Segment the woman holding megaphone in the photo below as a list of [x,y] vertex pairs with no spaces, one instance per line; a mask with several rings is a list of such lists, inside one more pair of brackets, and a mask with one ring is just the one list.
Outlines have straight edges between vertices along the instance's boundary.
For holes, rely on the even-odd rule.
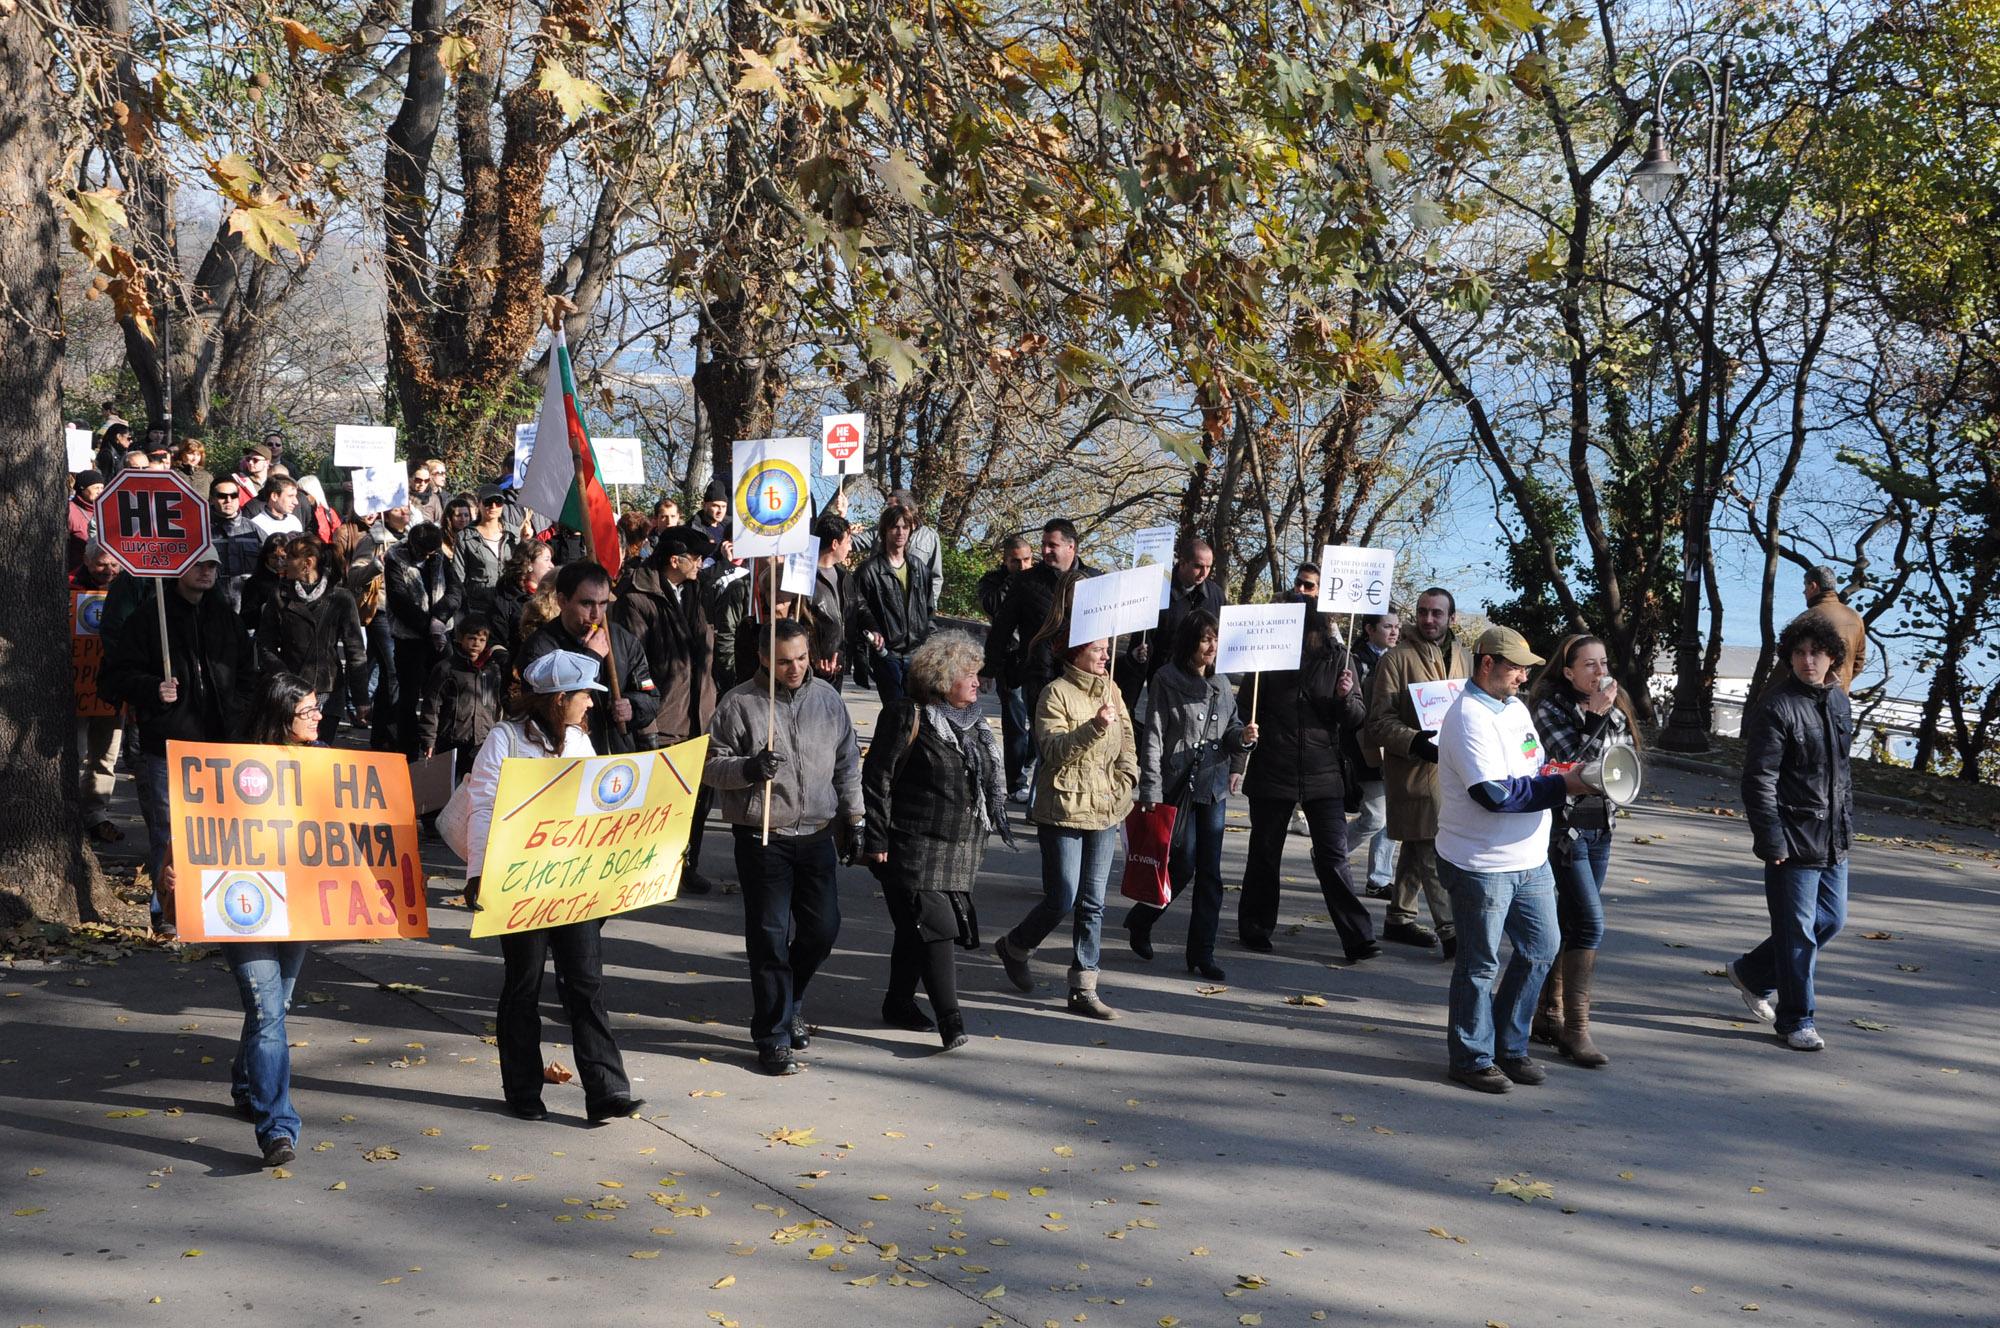
[[[1533,1039],[1552,1045],[1577,1064],[1593,1069],[1607,1064],[1610,1058],[1596,1048],[1590,1036],[1590,1007],[1596,956],[1605,929],[1601,893],[1608,869],[1615,810],[1611,797],[1595,791],[1568,798],[1552,822],[1549,860],[1556,883],[1561,952],[1545,983],[1531,1029]],[[1606,646],[1598,637],[1575,633],[1560,641],[1529,694],[1534,722],[1552,764],[1600,760],[1607,748],[1637,748],[1637,725],[1629,704],[1612,675]]]

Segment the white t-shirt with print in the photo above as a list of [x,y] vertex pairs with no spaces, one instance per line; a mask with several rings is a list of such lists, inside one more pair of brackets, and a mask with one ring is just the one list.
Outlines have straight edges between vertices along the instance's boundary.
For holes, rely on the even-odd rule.
[[1440,807],[1436,854],[1463,870],[1479,872],[1525,871],[1545,863],[1552,812],[1490,812],[1467,792],[1475,784],[1536,775],[1547,758],[1527,706],[1516,696],[1495,710],[1493,699],[1469,685],[1445,713],[1438,738]]

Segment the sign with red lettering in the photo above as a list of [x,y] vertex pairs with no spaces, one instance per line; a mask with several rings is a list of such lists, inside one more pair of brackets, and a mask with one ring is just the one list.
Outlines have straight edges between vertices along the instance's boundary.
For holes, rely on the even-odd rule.
[[364,939],[428,935],[427,901],[407,762],[398,755],[316,747],[168,742],[167,767],[177,926],[182,939],[207,942]]
[[99,539],[122,567],[135,576],[168,577],[181,575],[210,545],[207,504],[191,485],[176,472],[169,470],[121,471],[106,484],[97,501],[96,510]]
[[77,717],[102,718],[116,715],[117,708],[103,701],[98,693],[98,682],[104,651],[100,627],[106,595],[103,591],[72,591],[71,598],[73,688]]
[[480,902],[470,933],[475,938],[580,922],[668,901],[677,896],[708,741],[705,735],[666,749],[597,758],[513,758],[503,762],[485,853]]
[[843,476],[863,473],[865,459],[866,415],[859,413],[824,416],[822,422],[821,476]]

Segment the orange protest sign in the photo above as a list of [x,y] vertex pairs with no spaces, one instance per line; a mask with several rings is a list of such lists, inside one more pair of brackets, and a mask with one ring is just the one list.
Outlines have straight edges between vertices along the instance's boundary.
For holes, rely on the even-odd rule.
[[106,594],[101,591],[71,592],[71,611],[73,684],[76,716],[90,718],[111,717],[118,709],[102,700],[97,689],[104,651],[100,628]]
[[169,742],[167,762],[177,921],[183,939],[212,942],[420,937],[429,933],[415,813],[406,763],[400,756],[330,748]]

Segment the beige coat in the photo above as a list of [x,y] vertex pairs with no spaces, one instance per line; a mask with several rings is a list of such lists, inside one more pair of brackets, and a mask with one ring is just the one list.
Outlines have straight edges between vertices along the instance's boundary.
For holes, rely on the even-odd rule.
[[[1107,676],[1086,673],[1066,664],[1062,675],[1042,690],[1032,721],[1038,761],[1030,818],[1036,824],[1095,831],[1119,825],[1131,810],[1138,777],[1137,757],[1132,722],[1120,692]],[[1094,721],[1098,707],[1108,701],[1118,716],[1110,730],[1100,731]]]
[[[1833,592],[1822,592],[1810,602],[1807,612],[1829,621],[1845,642],[1847,655],[1839,671],[1839,679],[1844,691],[1851,693],[1853,681],[1866,663],[1867,637],[1864,620]],[[1779,660],[1778,666],[1780,670],[1788,666],[1788,661]]]
[[1411,742],[1421,732],[1416,723],[1416,710],[1407,688],[1412,683],[1470,677],[1472,660],[1465,648],[1449,637],[1442,647],[1417,640],[1412,634],[1386,653],[1374,669],[1363,736],[1364,750],[1379,751],[1387,795],[1387,835],[1398,842],[1436,838],[1439,810],[1437,764],[1410,756]]

